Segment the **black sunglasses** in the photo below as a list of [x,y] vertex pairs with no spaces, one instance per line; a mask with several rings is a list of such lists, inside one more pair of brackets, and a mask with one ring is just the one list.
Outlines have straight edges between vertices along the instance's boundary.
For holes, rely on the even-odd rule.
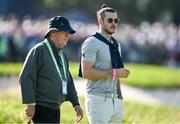
[[118,18],[112,19],[114,18],[109,18],[106,20],[110,23],[113,23],[111,22],[115,21],[113,22],[117,24],[119,22]]

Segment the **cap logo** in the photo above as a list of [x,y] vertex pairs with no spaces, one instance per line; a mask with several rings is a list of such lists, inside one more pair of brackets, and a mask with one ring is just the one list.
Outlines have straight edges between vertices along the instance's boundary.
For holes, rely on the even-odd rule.
[[60,26],[64,26],[64,23],[62,22],[61,21]]

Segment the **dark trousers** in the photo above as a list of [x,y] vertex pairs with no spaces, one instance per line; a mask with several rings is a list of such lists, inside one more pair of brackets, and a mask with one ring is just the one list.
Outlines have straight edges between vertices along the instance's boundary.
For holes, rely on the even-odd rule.
[[57,110],[46,107],[40,105],[36,105],[35,110],[35,114],[32,120],[33,120],[34,123],[60,123],[60,111],[58,108]]

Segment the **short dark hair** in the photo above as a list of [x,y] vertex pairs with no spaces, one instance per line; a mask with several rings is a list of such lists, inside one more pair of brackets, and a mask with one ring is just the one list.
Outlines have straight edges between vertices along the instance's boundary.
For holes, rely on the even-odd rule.
[[116,10],[110,7],[107,7],[106,4],[103,4],[100,10],[97,11],[97,18],[101,17],[103,19],[105,16],[105,12],[111,12],[115,13],[116,11]]

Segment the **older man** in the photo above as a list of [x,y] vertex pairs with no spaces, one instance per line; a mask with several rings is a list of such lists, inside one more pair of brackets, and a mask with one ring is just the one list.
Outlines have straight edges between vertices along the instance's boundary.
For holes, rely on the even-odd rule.
[[68,62],[67,58],[62,51],[62,49],[67,43],[70,35],[75,33],[75,32],[70,25],[69,21],[65,18],[61,16],[56,16],[49,20],[47,34],[46,32],[44,41],[39,43],[30,50],[24,63],[19,79],[21,86],[23,104],[26,104],[25,112],[30,121],[32,117],[33,123],[60,123],[60,111],[59,106],[66,100],[70,101],[75,109],[79,122],[83,115],[82,110],[78,101],[77,93],[75,89],[73,80],[71,75],[69,71]]

